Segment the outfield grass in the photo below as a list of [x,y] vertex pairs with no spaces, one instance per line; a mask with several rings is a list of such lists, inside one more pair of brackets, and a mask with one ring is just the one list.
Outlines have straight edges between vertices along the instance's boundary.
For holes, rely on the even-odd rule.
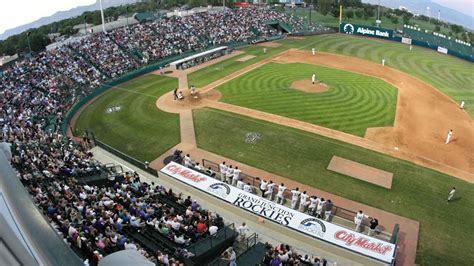
[[[240,69],[282,52],[290,48],[285,45],[278,47],[267,47],[267,53],[265,54],[262,52],[264,47],[260,46],[252,45],[239,49],[245,53],[220,62],[207,67],[203,68],[188,75],[188,84],[193,85],[197,87],[202,87],[233,73]],[[249,60],[241,62],[236,60],[248,55],[252,55],[256,57]]]
[[[372,127],[378,127],[393,126],[397,97],[397,89],[380,79],[335,69],[299,63],[286,64],[268,63],[262,66],[217,87],[222,93],[221,101],[228,103],[279,115],[341,131],[363,137],[367,128]],[[331,87],[328,91],[320,93],[309,93],[290,88],[293,81],[306,79],[310,83],[312,73],[317,73],[317,79]]]
[[[177,79],[150,74],[130,81],[110,90],[101,96],[85,110],[81,114],[75,125],[76,135],[80,135],[86,129],[94,132],[96,138],[141,161],[151,161],[180,142],[179,114],[171,114],[158,110],[156,106],[156,100],[163,94],[177,87]],[[108,108],[117,104],[122,108],[120,112],[110,113],[105,112]]]
[[332,53],[353,56],[378,63],[384,58],[388,67],[392,67],[414,76],[430,84],[453,99],[458,103],[463,100],[466,102],[466,111],[474,118],[474,64],[454,57],[440,54],[435,51],[415,46],[411,52],[408,47],[409,46],[398,43],[360,37],[355,37],[342,34],[333,34],[329,35],[308,37],[304,40],[284,40],[281,42],[287,46],[298,46],[308,50],[315,46],[316,50]]
[[289,48],[310,49],[314,47],[319,51],[352,56],[378,63],[385,57],[387,67],[392,67],[414,76],[430,84],[444,93],[458,103],[462,100],[466,102],[466,110],[474,119],[474,64],[451,56],[441,55],[435,51],[415,46],[409,51],[408,46],[398,43],[370,38],[357,37],[340,34],[307,36],[304,40],[288,39],[280,41],[282,46],[275,48],[269,48],[267,55],[263,55],[261,46],[249,46],[241,50],[247,53],[257,55],[254,59],[244,62],[235,61],[238,57],[225,60],[215,65],[205,68],[193,73],[188,77],[190,84],[194,84],[200,87],[224,77],[241,68],[261,60],[271,54],[275,54]]
[[[411,163],[318,135],[230,113],[204,108],[193,111],[198,147],[276,174],[281,175],[334,194],[416,220],[420,222],[420,236],[417,255],[417,263],[424,265],[471,265],[474,260],[472,249],[472,231],[474,227],[474,185],[432,170]],[[333,154],[339,156],[394,173],[392,189],[387,189],[333,172],[325,170]],[[256,144],[247,144],[244,139],[247,132],[257,132],[262,135]],[[449,205],[446,201],[447,195],[453,185],[458,188],[457,199]]]

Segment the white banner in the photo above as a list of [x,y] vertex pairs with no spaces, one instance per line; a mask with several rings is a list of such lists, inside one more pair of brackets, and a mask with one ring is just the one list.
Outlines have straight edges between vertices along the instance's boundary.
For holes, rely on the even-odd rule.
[[437,51],[441,53],[446,54],[448,53],[448,49],[447,49],[443,47],[438,46],[438,47]]
[[171,177],[212,195],[233,205],[258,215],[267,219],[305,234],[325,241],[340,247],[387,263],[391,263],[396,250],[396,246],[388,242],[371,237],[308,215],[250,193],[244,191],[181,165],[174,162],[171,162],[159,171]]
[[411,45],[412,43],[412,39],[404,37],[403,36],[401,41],[402,43]]

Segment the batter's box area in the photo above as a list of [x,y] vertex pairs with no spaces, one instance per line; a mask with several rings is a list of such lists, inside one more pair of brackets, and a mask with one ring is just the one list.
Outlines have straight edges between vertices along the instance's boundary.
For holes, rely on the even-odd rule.
[[362,164],[343,158],[337,156],[333,156],[327,168],[329,170],[339,173],[361,180],[380,186],[390,189],[392,185],[393,173],[388,172]]

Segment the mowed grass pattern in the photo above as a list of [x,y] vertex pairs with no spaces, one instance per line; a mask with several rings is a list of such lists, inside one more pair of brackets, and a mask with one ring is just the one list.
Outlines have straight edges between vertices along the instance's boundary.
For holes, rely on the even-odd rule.
[[352,56],[375,62],[380,64],[382,59],[386,59],[386,66],[397,69],[414,76],[430,84],[451,98],[459,104],[461,100],[466,102],[466,110],[474,119],[474,64],[454,57],[441,54],[435,51],[417,46],[413,46],[413,50],[409,51],[409,46],[394,42],[360,37],[356,37],[343,34],[333,34],[307,37],[303,40],[283,40],[282,43],[286,46],[291,46],[298,47],[309,50],[314,47],[319,51]]
[[[297,181],[340,196],[413,219],[421,222],[416,262],[422,265],[471,265],[474,260],[472,249],[472,231],[474,227],[474,185],[438,172],[398,159],[342,142],[307,132],[227,112],[204,108],[193,111],[195,130],[199,147],[235,160]],[[392,189],[387,189],[325,169],[334,155],[345,158],[380,169],[394,173]],[[258,132],[262,137],[254,144],[245,143],[245,137],[248,132]],[[452,185],[458,188],[455,200],[448,204],[446,200]]]
[[[163,94],[177,87],[177,79],[150,74],[130,81],[111,89],[96,100],[81,114],[75,125],[76,135],[80,135],[85,129],[94,132],[96,138],[141,161],[151,161],[180,142],[179,114],[172,114],[161,111],[156,107],[156,100]],[[110,106],[121,106],[121,111],[112,113],[105,112]]]
[[[228,103],[275,114],[341,131],[363,137],[367,128],[376,127],[393,126],[397,97],[397,89],[385,82],[379,79],[349,72],[306,64],[296,63],[288,64],[268,63],[216,88],[224,94],[220,101]],[[306,79],[310,83],[312,73],[317,73],[317,79],[331,87],[328,91],[320,93],[309,93],[290,88],[293,81]]]

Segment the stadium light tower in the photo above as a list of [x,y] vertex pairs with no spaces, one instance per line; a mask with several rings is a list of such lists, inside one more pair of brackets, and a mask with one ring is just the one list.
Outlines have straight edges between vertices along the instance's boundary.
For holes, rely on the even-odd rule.
[[104,13],[103,9],[102,0],[99,0],[100,9],[101,13],[102,25],[102,29],[104,33],[107,33],[105,29],[105,24]]

